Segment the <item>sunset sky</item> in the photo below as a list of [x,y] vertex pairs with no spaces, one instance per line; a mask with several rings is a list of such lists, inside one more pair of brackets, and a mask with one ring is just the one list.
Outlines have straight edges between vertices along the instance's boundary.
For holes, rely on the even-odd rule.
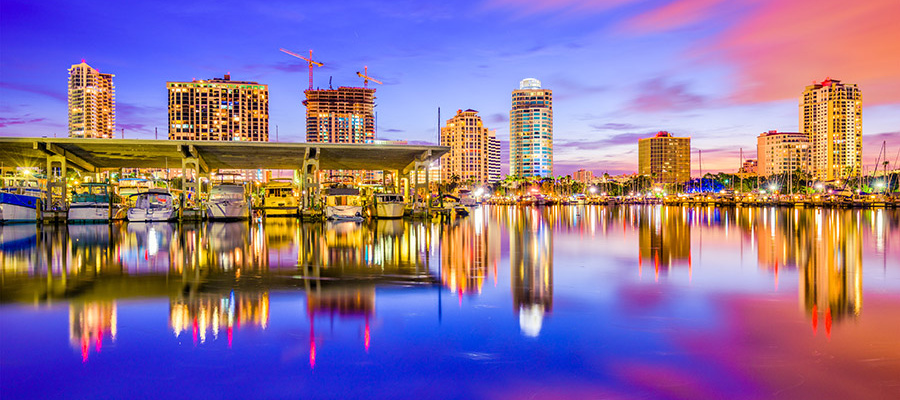
[[[66,84],[68,67],[83,60],[103,72],[116,74],[117,130],[125,128],[127,138],[154,139],[154,127],[166,138],[166,82],[219,77],[230,72],[232,79],[257,81],[270,86],[270,138],[293,142],[305,141],[305,111],[301,103],[308,79],[306,64],[277,50],[282,47],[301,53],[311,50],[326,67],[315,69],[315,86],[356,86],[363,85],[355,73],[368,65],[370,74],[385,83],[377,88],[377,138],[436,143],[439,107],[444,121],[459,109],[476,109],[507,147],[511,94],[522,78],[535,77],[554,92],[554,163],[557,176],[583,168],[616,174],[637,171],[637,140],[663,129],[692,139],[694,172],[698,171],[697,150],[703,149],[703,170],[736,170],[741,147],[746,158],[755,158],[756,136],[765,130],[798,131],[798,98],[805,86],[828,77],[859,85],[863,95],[864,164],[870,169],[884,140],[892,163],[900,145],[900,0],[660,0],[531,0],[434,1],[426,0],[365,1],[170,1],[136,2],[98,0],[89,2],[0,0],[0,136],[66,136]],[[503,152],[504,173],[508,173],[508,154]]]

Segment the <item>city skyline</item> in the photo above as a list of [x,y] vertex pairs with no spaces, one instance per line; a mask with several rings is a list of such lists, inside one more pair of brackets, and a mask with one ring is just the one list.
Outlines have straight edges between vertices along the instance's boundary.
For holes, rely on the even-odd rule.
[[[308,87],[306,63],[278,51],[282,47],[302,53],[312,48],[324,67],[315,69],[314,87],[345,86],[363,86],[356,73],[368,65],[370,74],[386,83],[378,89],[376,139],[437,143],[437,110],[476,109],[503,143],[503,170],[508,172],[509,94],[521,79],[533,77],[555,91],[554,175],[568,175],[581,168],[614,174],[637,172],[637,140],[661,130],[692,137],[693,174],[698,174],[697,149],[704,150],[704,171],[735,171],[740,165],[739,150],[743,148],[744,158],[754,158],[757,134],[771,130],[798,132],[797,100],[807,84],[831,78],[858,85],[863,94],[863,167],[871,170],[882,141],[887,141],[890,159],[900,142],[900,70],[899,28],[887,19],[900,11],[896,1],[873,1],[827,17],[809,15],[809,11],[833,6],[828,2],[732,2],[683,0],[668,2],[618,0],[534,2],[493,0],[470,2],[464,15],[440,2],[405,2],[386,7],[376,2],[362,2],[339,9],[329,4],[274,3],[236,6],[228,3],[136,5],[3,2],[0,6],[4,19],[0,29],[0,135],[66,137],[66,68],[83,58],[93,67],[116,76],[116,134],[124,127],[128,138],[154,139],[154,128],[166,133],[166,82],[208,78],[229,73],[237,79],[270,85],[270,138],[278,126],[280,141],[302,142],[306,133],[302,92]],[[224,33],[204,16],[241,17],[244,23]],[[88,29],[119,34],[96,41],[84,41],[78,33]]]

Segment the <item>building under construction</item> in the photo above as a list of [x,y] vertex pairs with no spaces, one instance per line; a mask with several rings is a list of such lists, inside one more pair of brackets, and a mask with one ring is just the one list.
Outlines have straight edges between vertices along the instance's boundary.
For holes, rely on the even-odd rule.
[[303,103],[306,107],[307,113],[307,143],[371,143],[375,138],[374,104],[375,96],[375,88],[345,87],[340,87],[336,89],[318,89],[305,91],[306,99]]

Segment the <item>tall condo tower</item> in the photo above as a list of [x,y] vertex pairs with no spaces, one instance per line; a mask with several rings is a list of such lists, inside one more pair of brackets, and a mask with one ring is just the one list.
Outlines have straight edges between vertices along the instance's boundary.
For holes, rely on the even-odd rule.
[[512,91],[512,106],[510,114],[510,174],[522,177],[544,177],[551,176],[553,172],[553,156],[552,151],[553,129],[552,90],[541,88],[541,83],[538,79],[528,78],[520,81],[520,89]]
[[830,78],[806,87],[799,101],[799,122],[801,130],[808,138],[811,146],[810,159],[810,171],[816,179],[826,181],[856,176],[861,172],[862,146],[862,104],[861,93],[856,84],[844,84]]
[[687,182],[690,178],[691,161],[690,156],[690,137],[675,137],[665,131],[660,131],[654,137],[639,139],[639,157],[638,174],[650,176],[654,182],[665,184]]
[[68,131],[69,137],[86,138],[113,138],[115,129],[115,92],[113,82],[114,74],[103,74],[83,62],[73,65],[69,68],[68,89]]
[[482,119],[475,110],[469,109],[464,111],[459,109],[457,114],[446,122],[446,126],[441,129],[441,136],[440,145],[450,147],[449,153],[442,157],[442,181],[447,181],[454,175],[458,176],[461,182],[471,181],[475,184],[482,184],[491,182],[490,162],[491,158],[491,140],[495,138],[495,132],[484,127]]
[[194,80],[190,82],[168,82],[168,107],[169,139],[176,140],[254,141],[268,141],[269,131],[268,86],[257,82],[239,81],[232,81],[230,75],[225,74],[223,78],[215,78],[207,80]]
[[306,106],[307,126],[306,141],[313,143],[371,143],[375,138],[374,104],[375,98],[375,88],[343,87],[336,89],[327,89],[305,90],[306,100],[302,103]]

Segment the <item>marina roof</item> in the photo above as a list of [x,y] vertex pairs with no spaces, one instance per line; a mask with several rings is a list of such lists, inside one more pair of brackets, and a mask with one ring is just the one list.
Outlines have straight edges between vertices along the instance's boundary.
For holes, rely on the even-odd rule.
[[305,157],[318,158],[320,170],[398,170],[404,173],[411,171],[416,161],[431,162],[449,151],[449,147],[387,144],[341,144],[319,143],[250,142],[170,140],[57,138],[36,138],[0,137],[0,162],[4,168],[15,167],[44,167],[47,155],[60,155],[65,157],[69,166],[88,171],[108,170],[123,168],[181,168],[180,161],[183,157],[198,157],[203,170],[234,169],[301,169]]

